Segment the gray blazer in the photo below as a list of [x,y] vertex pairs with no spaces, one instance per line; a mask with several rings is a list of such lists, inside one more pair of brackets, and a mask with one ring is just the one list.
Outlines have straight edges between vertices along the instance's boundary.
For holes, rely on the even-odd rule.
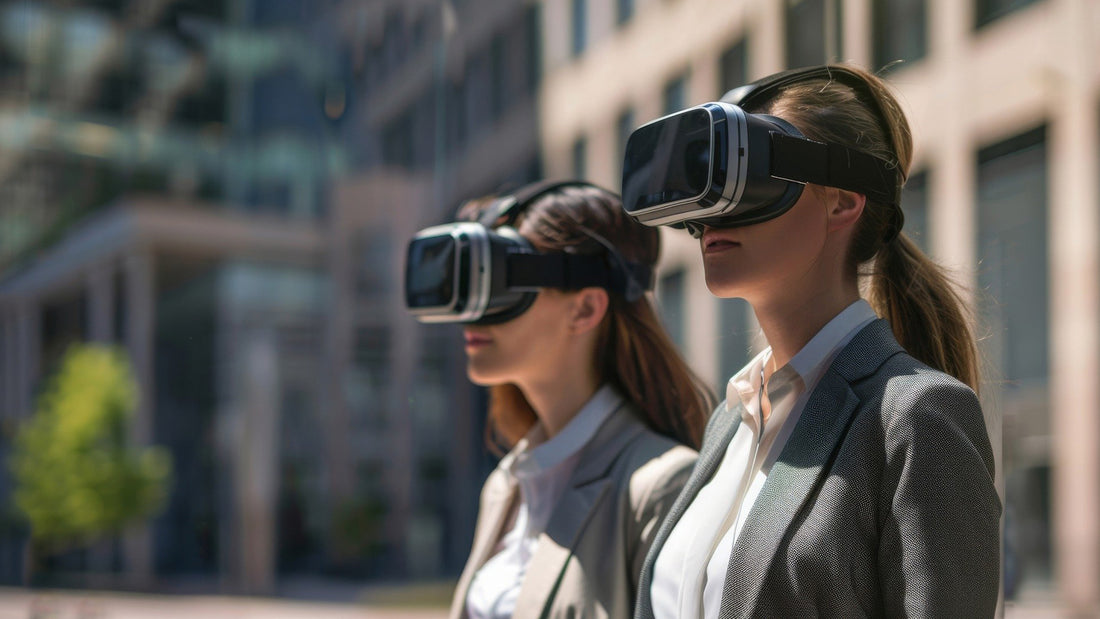
[[[514,618],[552,617],[627,618],[632,615],[640,568],[659,526],[690,475],[697,452],[649,430],[628,403],[612,413],[581,452],[580,459],[537,545],[521,586]],[[449,617],[453,619],[465,617],[465,599],[475,572],[492,556],[518,496],[518,488],[499,468],[492,473],[484,484],[472,551],[456,589]]]
[[[886,320],[876,320],[861,330],[837,356],[812,393],[784,449],[772,468],[731,553],[720,611],[721,618],[812,617],[992,617],[995,612],[999,588],[999,520],[1002,507],[993,482],[993,456],[979,403],[973,391],[958,381],[915,360],[898,345]],[[741,406],[727,414],[722,404],[708,423],[698,461],[691,477],[659,531],[644,564],[635,618],[653,618],[650,594],[653,565],[670,532],[706,481],[714,474],[741,420]]]

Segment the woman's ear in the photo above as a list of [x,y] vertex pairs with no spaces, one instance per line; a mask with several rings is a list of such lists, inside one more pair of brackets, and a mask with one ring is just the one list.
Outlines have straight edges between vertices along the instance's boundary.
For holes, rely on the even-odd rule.
[[577,292],[570,310],[571,314],[569,327],[573,333],[580,334],[596,328],[601,322],[608,310],[609,302],[608,292],[602,288],[588,287]]
[[866,204],[866,195],[842,189],[830,188],[835,198],[828,203],[828,228],[830,232],[838,231],[853,226],[857,223],[862,214]]

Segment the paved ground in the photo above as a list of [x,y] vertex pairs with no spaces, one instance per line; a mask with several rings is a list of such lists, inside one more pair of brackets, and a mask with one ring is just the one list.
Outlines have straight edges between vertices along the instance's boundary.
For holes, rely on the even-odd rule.
[[48,592],[13,589],[0,589],[0,619],[300,619],[440,619],[446,616],[445,608],[390,608],[369,606],[364,604],[311,602],[275,599],[219,596],[164,596],[108,593]]
[[[117,593],[34,591],[0,588],[0,619],[300,619],[442,619],[447,615],[444,608],[408,608],[408,599],[404,603],[406,607],[374,606],[366,604],[313,602],[281,599],[194,595],[146,595]],[[1054,619],[1066,616],[1049,600],[1033,600],[1025,603],[1009,603],[1004,614],[1005,619]]]

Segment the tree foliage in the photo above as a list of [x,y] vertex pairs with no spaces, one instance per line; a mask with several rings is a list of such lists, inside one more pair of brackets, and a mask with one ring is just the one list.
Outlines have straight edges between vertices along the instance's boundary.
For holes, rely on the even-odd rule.
[[121,351],[98,345],[75,345],[67,351],[61,365],[39,398],[36,411],[19,429],[10,465],[16,482],[14,502],[30,523],[33,540],[56,546],[80,543],[120,531],[126,525],[152,515],[163,505],[171,467],[167,451],[154,447],[136,447],[130,443],[130,423],[140,396],[128,360]]

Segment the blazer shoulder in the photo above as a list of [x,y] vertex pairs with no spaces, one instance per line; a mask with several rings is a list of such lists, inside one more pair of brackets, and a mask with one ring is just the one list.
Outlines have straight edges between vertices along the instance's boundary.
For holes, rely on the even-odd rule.
[[696,450],[673,439],[646,428],[632,441],[625,447],[622,459],[627,469],[631,471],[633,475],[642,474],[652,474],[658,471],[693,464],[697,454]]
[[905,451],[915,448],[940,448],[955,443],[977,452],[988,470],[993,470],[993,456],[984,415],[978,396],[971,388],[954,377],[928,366],[906,353],[900,353],[892,357],[858,388],[869,399],[876,396],[882,398],[878,406],[888,448]]
[[[955,377],[930,367],[903,351],[891,357],[875,373],[862,383],[862,391],[872,390],[881,392],[883,413],[890,418],[903,413],[918,411],[947,413],[960,408],[980,411],[980,404],[974,391]],[[939,402],[950,403],[951,407],[925,406]]]
[[642,510],[659,495],[678,494],[690,475],[698,454],[694,449],[647,429],[628,449],[625,460],[626,467],[629,472],[628,492],[636,512]]

